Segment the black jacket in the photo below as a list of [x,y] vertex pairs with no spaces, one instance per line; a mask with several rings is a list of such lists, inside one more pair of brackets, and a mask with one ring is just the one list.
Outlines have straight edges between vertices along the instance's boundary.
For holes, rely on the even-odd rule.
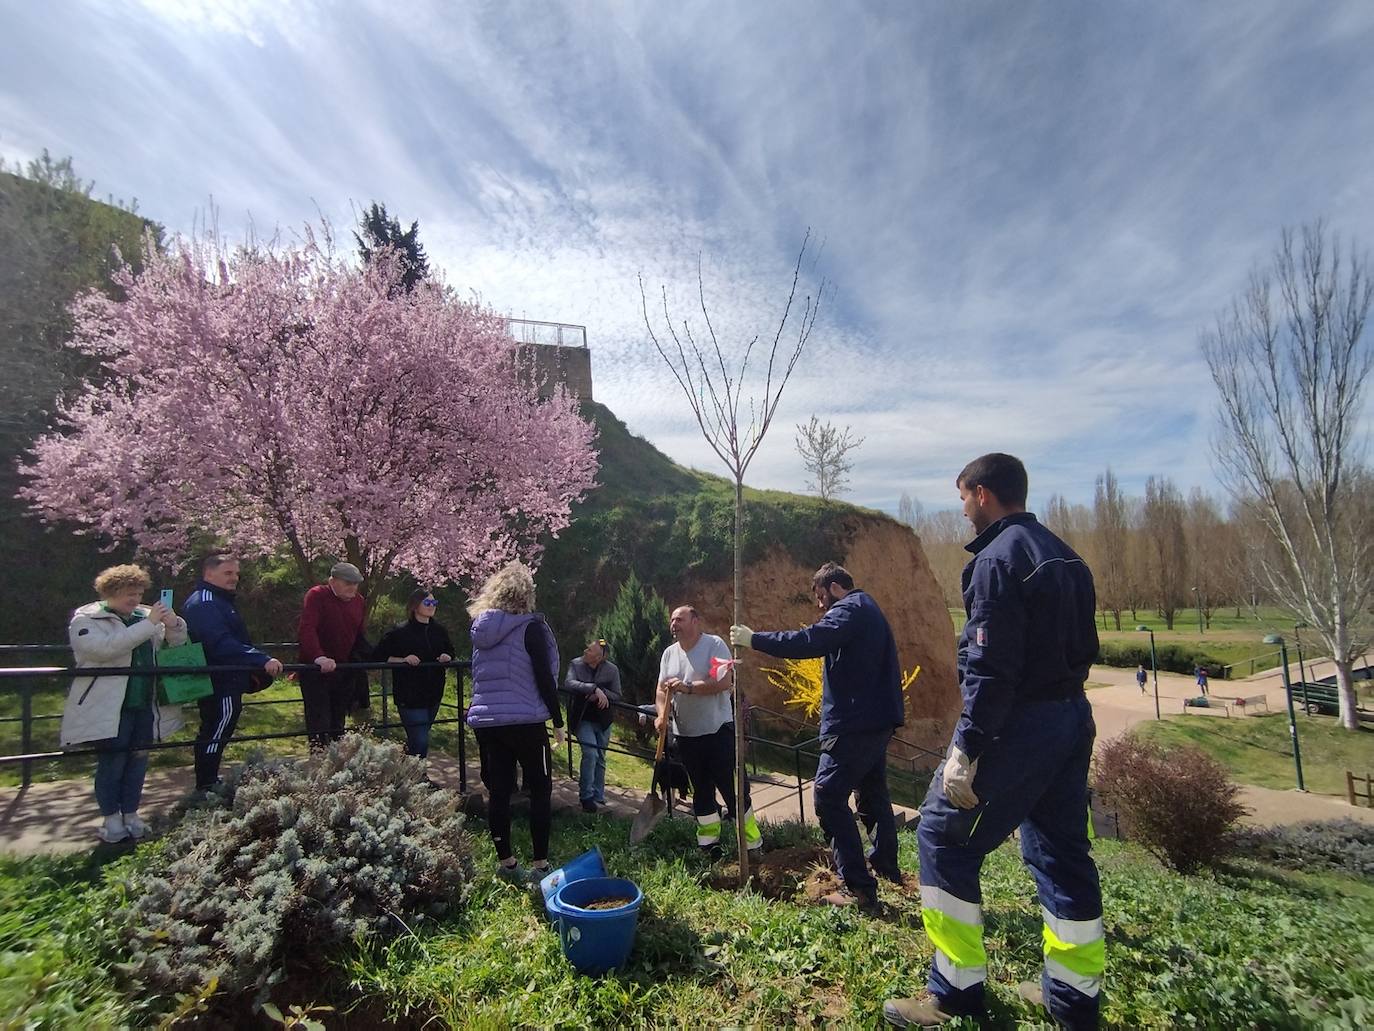
[[[568,729],[575,731],[581,721],[585,719],[602,728],[609,727],[613,721],[614,703],[621,701],[620,675],[617,667],[611,662],[603,659],[594,672],[582,658],[578,657],[571,662],[563,686],[570,695],[568,706]],[[604,710],[596,707],[589,699],[596,688],[601,689],[611,704]]]
[[965,548],[976,556],[963,570],[962,585],[967,620],[958,644],[958,661],[963,707],[953,741],[970,759],[976,759],[998,734],[1016,703],[1072,698],[1082,694],[1089,669],[1098,652],[1093,576],[1079,555],[1029,513],[1020,512],[996,521]]
[[[453,646],[446,628],[436,620],[423,623],[411,617],[407,622],[394,627],[381,639],[371,653],[371,661],[386,661],[394,656],[401,657],[414,654],[424,661],[434,661],[442,654],[453,655]],[[393,664],[393,697],[400,708],[431,708],[440,704],[447,671],[441,668],[413,668],[406,664]]]

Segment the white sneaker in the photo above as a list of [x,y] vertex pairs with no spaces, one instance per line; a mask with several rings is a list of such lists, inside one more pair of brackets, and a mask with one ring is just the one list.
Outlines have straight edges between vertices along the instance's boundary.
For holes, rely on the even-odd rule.
[[148,833],[149,827],[135,812],[131,814],[123,814],[123,824],[130,837],[136,840],[143,838]]
[[121,814],[113,814],[104,818],[104,822],[97,832],[99,839],[106,843],[116,843],[127,840],[130,836],[128,829]]

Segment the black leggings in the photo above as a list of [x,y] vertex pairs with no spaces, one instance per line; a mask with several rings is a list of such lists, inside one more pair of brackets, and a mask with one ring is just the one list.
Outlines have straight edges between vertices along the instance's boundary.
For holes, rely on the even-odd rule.
[[488,792],[488,820],[490,833],[500,861],[513,856],[511,837],[511,798],[516,786],[517,762],[523,772],[523,782],[530,794],[530,825],[532,840],[532,861],[541,862],[548,858],[551,817],[552,760],[548,734],[544,723],[474,728],[480,754],[481,779]]

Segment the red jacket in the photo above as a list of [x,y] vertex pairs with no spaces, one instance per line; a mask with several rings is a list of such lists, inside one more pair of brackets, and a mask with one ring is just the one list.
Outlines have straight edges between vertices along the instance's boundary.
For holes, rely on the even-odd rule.
[[300,663],[313,663],[317,657],[327,656],[339,662],[348,662],[362,631],[365,617],[365,599],[360,593],[348,601],[339,600],[327,583],[310,588],[306,593],[298,628],[299,658]]

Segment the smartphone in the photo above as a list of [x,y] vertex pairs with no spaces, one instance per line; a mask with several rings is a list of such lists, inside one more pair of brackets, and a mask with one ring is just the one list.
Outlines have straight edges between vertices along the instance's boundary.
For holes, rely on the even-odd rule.
[[161,589],[159,601],[162,605],[170,611],[173,606],[173,589]]

